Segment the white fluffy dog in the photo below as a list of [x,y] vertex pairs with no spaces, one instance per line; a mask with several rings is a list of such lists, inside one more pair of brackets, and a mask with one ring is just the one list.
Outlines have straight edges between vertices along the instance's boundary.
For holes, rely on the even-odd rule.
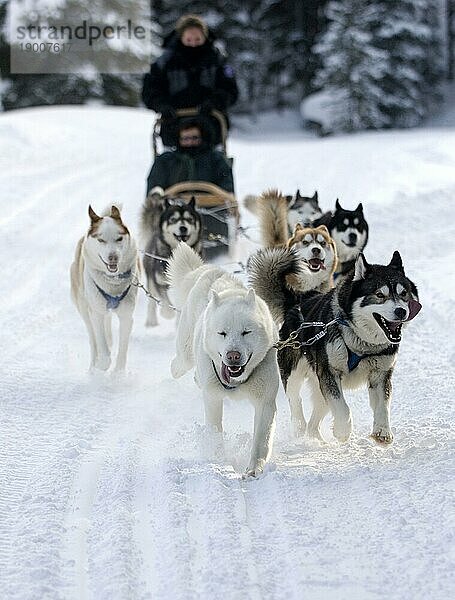
[[86,235],[78,241],[74,262],[71,267],[71,292],[72,298],[85,323],[89,336],[91,355],[90,367],[107,371],[111,363],[111,316],[114,311],[119,319],[119,347],[115,369],[121,370],[125,369],[129,339],[132,327],[137,291],[137,287],[132,285],[133,277],[137,274],[138,264],[136,245],[122,219],[119,210],[116,206],[112,206],[109,213],[99,217],[89,206],[90,227]]
[[171,364],[171,373],[176,379],[195,366],[195,381],[202,390],[207,424],[222,432],[223,399],[227,396],[235,398],[246,397],[251,401],[255,409],[253,442],[250,460],[246,475],[256,476],[261,473],[270,455],[274,430],[279,374],[274,344],[279,336],[266,303],[255,294],[254,290],[245,288],[240,281],[220,268],[212,265],[204,264],[199,255],[183,242],[173,252],[168,269],[168,276],[175,303],[182,311],[178,326],[176,345],[176,355]]

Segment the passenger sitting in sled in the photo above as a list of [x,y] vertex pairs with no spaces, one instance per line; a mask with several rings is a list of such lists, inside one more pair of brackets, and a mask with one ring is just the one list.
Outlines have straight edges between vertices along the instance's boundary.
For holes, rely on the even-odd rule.
[[233,193],[234,189],[232,170],[223,153],[214,149],[211,143],[212,133],[207,124],[201,123],[196,117],[182,121],[179,126],[176,149],[157,156],[147,179],[147,193],[156,186],[166,189],[174,184],[186,181],[205,181],[216,185],[228,192]]

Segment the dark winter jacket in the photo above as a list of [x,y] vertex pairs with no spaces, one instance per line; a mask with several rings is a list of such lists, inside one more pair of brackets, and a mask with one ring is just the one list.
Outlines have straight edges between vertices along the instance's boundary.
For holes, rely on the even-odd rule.
[[211,103],[212,107],[224,112],[237,101],[238,91],[233,69],[226,63],[224,58],[209,39],[200,47],[185,47],[175,33],[164,42],[165,50],[161,57],[151,65],[150,72],[145,75],[143,85],[142,98],[146,107],[161,113],[167,106],[176,109],[182,108],[198,107],[206,102]]
[[233,178],[231,168],[223,154],[219,151],[208,148],[203,148],[190,152],[181,150],[166,152],[156,158],[147,180],[147,192],[157,185],[165,189],[176,183],[187,181],[206,181],[214,184],[229,192],[234,192]]

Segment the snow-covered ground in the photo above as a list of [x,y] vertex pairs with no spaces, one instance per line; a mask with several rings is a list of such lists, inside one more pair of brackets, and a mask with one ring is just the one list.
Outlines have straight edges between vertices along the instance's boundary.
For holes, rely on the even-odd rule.
[[[388,262],[395,248],[401,251],[407,273],[419,287],[423,311],[406,330],[394,378],[393,425],[395,440],[391,447],[379,447],[369,437],[372,419],[365,390],[349,394],[354,417],[354,435],[347,444],[338,444],[330,434],[330,418],[325,424],[326,444],[291,437],[287,402],[280,390],[276,440],[271,463],[262,479],[245,481],[240,478],[248,459],[252,427],[252,408],[227,401],[225,455],[213,455],[203,423],[202,404],[190,374],[177,382],[170,378],[169,363],[173,353],[173,323],[165,322],[157,329],[145,329],[145,298],[140,294],[126,375],[88,374],[88,342],[83,324],[70,301],[68,272],[76,242],[88,227],[87,204],[99,209],[113,201],[123,201],[125,222],[136,232],[150,155],[151,112],[130,109],[62,107],[19,111],[0,115],[0,231],[2,266],[0,373],[0,597],[10,600],[214,599],[365,600],[380,598],[444,600],[455,595],[454,462],[454,267],[455,129],[443,128],[316,139],[310,137],[233,134],[229,146],[234,157],[238,197],[272,186],[311,193],[317,188],[324,209],[333,207],[336,197],[349,209],[363,201],[371,232],[366,254],[369,261]],[[237,257],[243,258],[256,246],[252,241],[240,240]],[[251,238],[259,236],[252,215],[243,214]]]

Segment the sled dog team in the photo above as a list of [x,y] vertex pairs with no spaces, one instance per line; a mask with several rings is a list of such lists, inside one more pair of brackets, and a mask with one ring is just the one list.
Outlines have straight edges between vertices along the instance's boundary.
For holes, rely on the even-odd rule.
[[[322,213],[316,192],[312,197],[286,196],[275,190],[245,198],[245,207],[257,215],[264,247],[248,258],[249,288],[221,267],[203,262],[201,255],[201,220],[193,201],[165,197],[159,188],[150,191],[142,209],[140,226],[141,242],[145,252],[141,267],[135,243],[116,205],[98,216],[89,206],[90,228],[78,243],[71,271],[71,296],[88,329],[92,368],[107,370],[111,363],[111,316],[114,311],[119,318],[119,346],[115,369],[124,369],[138,284],[143,266],[148,291],[160,303],[162,316],[170,318],[178,310],[175,357],[170,366],[175,379],[194,368],[196,382],[202,392],[207,424],[222,432],[223,401],[226,396],[249,399],[255,408],[253,440],[247,475],[256,476],[262,472],[271,452],[276,416],[276,397],[281,378],[289,403],[294,434],[321,438],[320,425],[327,413],[332,412],[334,437],[346,442],[352,431],[351,411],[344,396],[344,389],[366,385],[373,414],[372,437],[378,442],[391,443],[393,436],[390,424],[391,381],[403,329],[421,309],[415,284],[406,276],[399,252],[395,250],[388,265],[369,264],[362,252],[368,240],[368,227],[361,204],[354,210],[344,210],[337,199],[334,212]],[[308,422],[304,415],[299,391],[306,379],[311,390],[312,412]],[[156,301],[150,300],[146,325],[157,326]]]

